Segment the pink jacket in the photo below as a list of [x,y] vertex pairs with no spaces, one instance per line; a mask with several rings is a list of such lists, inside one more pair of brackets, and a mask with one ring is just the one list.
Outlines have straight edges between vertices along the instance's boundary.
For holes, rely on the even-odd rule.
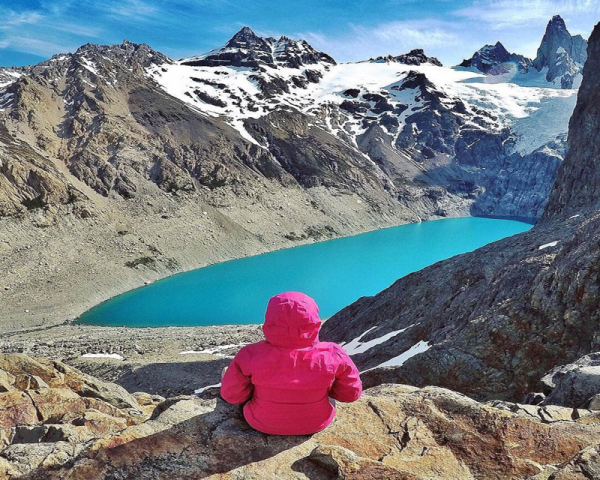
[[321,325],[316,304],[313,299],[299,292],[287,292],[275,296],[269,301],[263,330],[266,340],[243,347],[232,361],[222,380],[221,395],[227,402],[234,404],[246,403],[243,410],[245,419],[255,429],[268,434],[289,435],[299,435],[315,433],[327,427],[334,418],[335,408],[327,397],[343,402],[353,402],[362,394],[362,387],[357,368],[344,350],[338,344],[318,341],[318,335]]

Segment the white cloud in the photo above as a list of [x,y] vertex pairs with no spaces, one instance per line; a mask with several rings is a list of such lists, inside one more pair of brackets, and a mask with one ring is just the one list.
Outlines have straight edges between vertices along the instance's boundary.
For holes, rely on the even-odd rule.
[[36,24],[43,20],[43,16],[37,12],[16,12],[12,10],[0,10],[0,16],[2,17],[2,21],[0,25],[0,29],[5,30],[20,26]]
[[464,17],[472,21],[485,22],[490,28],[498,30],[508,28],[527,26],[549,21],[552,16],[559,14],[563,16],[573,16],[588,15],[597,16],[600,12],[600,4],[595,0],[490,0],[475,2],[472,6],[457,10],[453,13],[460,17]]
[[12,35],[10,38],[3,39],[0,43],[0,47],[5,48],[10,48],[21,51],[26,53],[48,57],[48,58],[57,53],[65,53],[71,50],[76,50],[75,45],[71,48],[67,47],[62,43],[57,43],[43,39],[36,39],[29,37]]
[[363,27],[354,27],[355,32],[361,35],[368,37],[372,35],[377,39],[385,43],[395,43],[405,48],[411,48],[415,45],[419,45],[423,47],[442,46],[448,42],[458,42],[459,38],[455,33],[451,31],[452,26],[438,21],[424,21],[401,21],[386,23],[378,26],[373,29],[367,29]]
[[343,61],[350,61],[363,60],[373,57],[390,54],[396,55],[406,53],[412,49],[419,48],[428,49],[445,47],[461,43],[461,39],[456,29],[456,25],[436,20],[421,20],[417,21],[403,21],[389,22],[369,27],[361,25],[350,25],[346,33],[340,36],[334,37],[326,35],[320,32],[298,32],[295,37],[305,39],[316,48],[322,50]]

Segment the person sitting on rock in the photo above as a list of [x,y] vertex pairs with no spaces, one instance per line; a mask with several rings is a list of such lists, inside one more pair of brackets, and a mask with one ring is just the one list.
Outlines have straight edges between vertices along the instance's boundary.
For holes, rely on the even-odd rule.
[[338,344],[319,341],[318,335],[321,325],[317,305],[311,297],[299,292],[285,292],[271,298],[267,307],[263,329],[265,340],[243,347],[224,371],[222,380],[221,397],[230,404],[244,404],[243,414],[250,426],[263,433],[281,435],[302,435],[315,433],[327,427],[332,421],[336,412],[334,399],[343,402],[352,402],[358,399],[363,391],[358,370],[346,352]]

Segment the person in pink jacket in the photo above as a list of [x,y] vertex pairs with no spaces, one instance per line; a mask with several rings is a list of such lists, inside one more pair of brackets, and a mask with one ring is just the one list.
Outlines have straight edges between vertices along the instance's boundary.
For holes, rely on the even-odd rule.
[[311,297],[299,292],[286,292],[272,297],[268,303],[263,331],[266,340],[243,347],[234,358],[222,377],[221,397],[230,404],[246,403],[243,409],[244,417],[251,427],[263,433],[281,435],[301,435],[315,433],[327,427],[333,420],[336,410],[330,398],[343,402],[352,402],[358,399],[363,391],[358,370],[346,352],[338,344],[319,341],[318,336],[321,324],[316,303]]

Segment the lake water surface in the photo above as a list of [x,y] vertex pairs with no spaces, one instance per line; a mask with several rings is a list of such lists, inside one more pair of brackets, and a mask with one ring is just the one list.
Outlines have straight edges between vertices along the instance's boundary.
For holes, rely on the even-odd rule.
[[533,225],[518,221],[470,217],[439,220],[388,228],[355,236],[327,241],[230,261],[176,275],[118,296],[90,310],[80,317],[79,322],[86,324],[139,327],[158,326],[184,326],[262,323],[266,306],[270,297],[281,292],[293,290],[303,292],[313,297],[319,304],[321,317],[326,318],[362,296],[373,295],[386,288],[399,278],[439,261],[461,253],[471,251],[490,242],[528,230]]

